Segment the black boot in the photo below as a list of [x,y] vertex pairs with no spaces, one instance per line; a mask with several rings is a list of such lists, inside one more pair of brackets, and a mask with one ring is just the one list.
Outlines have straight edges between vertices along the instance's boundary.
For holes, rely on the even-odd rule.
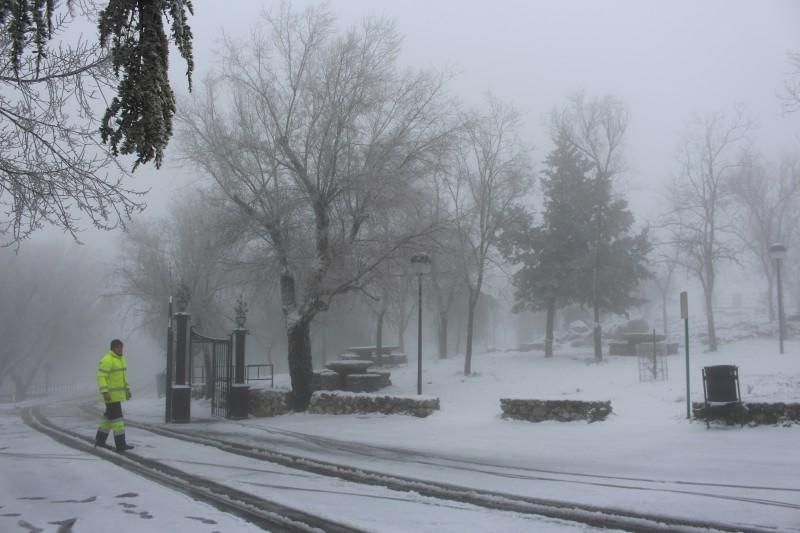
[[95,440],[95,447],[102,447],[106,448],[108,447],[106,443],[107,438],[110,433],[98,429]]
[[125,434],[117,435],[115,434],[114,438],[117,452],[122,452],[134,449],[134,446],[126,444]]

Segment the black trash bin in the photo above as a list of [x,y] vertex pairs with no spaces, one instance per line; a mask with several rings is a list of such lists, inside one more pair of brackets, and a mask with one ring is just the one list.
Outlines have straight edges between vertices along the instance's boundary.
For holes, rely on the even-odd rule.
[[723,403],[740,402],[740,395],[738,375],[738,367],[733,365],[718,365],[703,367],[703,376],[705,399],[706,403]]

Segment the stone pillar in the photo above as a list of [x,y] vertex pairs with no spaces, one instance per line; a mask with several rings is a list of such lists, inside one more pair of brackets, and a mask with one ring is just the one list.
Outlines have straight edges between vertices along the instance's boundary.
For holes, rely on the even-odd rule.
[[236,328],[234,332],[234,383],[239,384],[244,384],[246,381],[246,362],[245,355],[246,337],[248,330],[244,328]]
[[187,383],[188,376],[187,367],[190,352],[189,329],[190,314],[185,312],[177,312],[174,316],[176,322],[175,369],[174,382],[171,386],[171,407],[172,411],[170,421],[176,423],[190,423],[191,389],[191,385]]
[[232,419],[245,419],[248,417],[249,405],[249,385],[246,384],[246,359],[245,352],[247,330],[246,325],[247,305],[242,296],[240,296],[236,304],[235,310],[236,328],[233,335],[234,339],[234,371],[233,382],[230,389],[230,405],[228,411],[228,417]]
[[231,399],[231,403],[228,413],[230,419],[245,419],[248,417],[249,403],[249,386],[245,382],[245,350],[247,329],[240,327],[234,330],[234,381],[230,389]]
[[175,314],[176,326],[175,374],[174,379],[175,385],[186,385],[188,377],[187,369],[187,365],[189,354],[189,323],[191,315],[185,312],[179,312]]

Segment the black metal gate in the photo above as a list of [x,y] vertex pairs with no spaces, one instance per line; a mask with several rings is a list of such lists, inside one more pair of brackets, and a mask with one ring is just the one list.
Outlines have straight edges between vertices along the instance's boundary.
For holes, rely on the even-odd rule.
[[190,336],[191,346],[190,353],[194,353],[195,346],[204,345],[210,346],[212,352],[211,357],[210,374],[208,378],[211,389],[212,414],[216,416],[229,417],[229,412],[231,385],[233,374],[232,351],[232,336],[227,338],[214,338],[201,335],[192,328]]

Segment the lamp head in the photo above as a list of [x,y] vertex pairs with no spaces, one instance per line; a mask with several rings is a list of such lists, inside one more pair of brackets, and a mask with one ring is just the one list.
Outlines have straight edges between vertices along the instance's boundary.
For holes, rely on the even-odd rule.
[[414,255],[410,258],[411,266],[413,273],[417,275],[427,274],[431,272],[432,266],[432,261],[430,256],[426,253],[422,252]]
[[785,258],[787,253],[787,248],[783,243],[778,242],[771,245],[769,249],[770,255],[773,259],[780,260]]

